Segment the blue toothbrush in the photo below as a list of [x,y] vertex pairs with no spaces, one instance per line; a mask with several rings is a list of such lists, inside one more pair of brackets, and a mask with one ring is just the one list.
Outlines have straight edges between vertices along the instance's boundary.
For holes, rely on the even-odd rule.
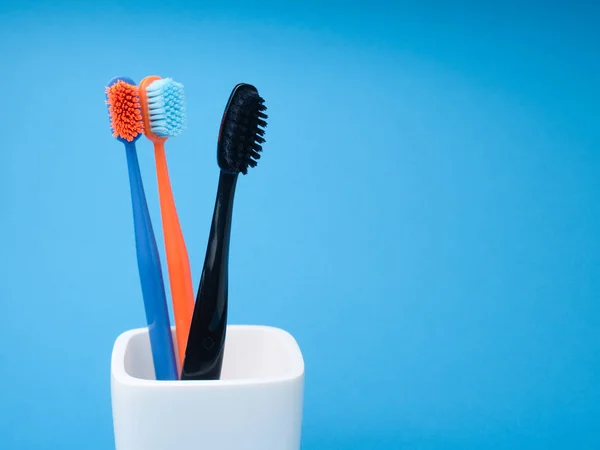
[[106,91],[106,97],[113,136],[125,145],[129,176],[134,225],[137,260],[151,347],[156,380],[178,380],[178,375],[166,297],[160,259],[146,200],[135,143],[143,133],[143,126],[138,89],[134,81],[126,77],[116,77],[109,82]]

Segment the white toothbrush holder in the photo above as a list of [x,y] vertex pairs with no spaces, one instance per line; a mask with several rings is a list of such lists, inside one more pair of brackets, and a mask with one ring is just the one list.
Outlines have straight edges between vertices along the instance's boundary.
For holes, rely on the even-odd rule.
[[116,450],[300,450],[304,383],[304,362],[299,346],[293,337],[282,329],[264,326],[228,325],[227,330],[221,380],[210,381],[155,381],[147,327],[130,330],[120,335],[114,343],[111,364],[111,387],[112,409]]

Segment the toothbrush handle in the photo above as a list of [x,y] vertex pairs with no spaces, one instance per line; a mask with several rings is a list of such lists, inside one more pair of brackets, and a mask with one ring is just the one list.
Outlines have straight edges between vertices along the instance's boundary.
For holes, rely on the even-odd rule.
[[164,146],[164,142],[156,142],[155,147],[155,154],[159,196],[164,238],[172,300],[176,329],[177,345],[180,365],[184,358],[188,335],[194,307],[194,296],[189,259],[174,200],[170,182]]
[[134,224],[137,260],[147,322],[156,378],[158,380],[176,380],[178,376],[163,280],[160,260],[145,196],[136,150],[135,143],[126,143],[126,150]]
[[204,265],[189,334],[185,358],[182,369],[181,379],[198,380],[214,380],[220,378],[225,344],[228,302],[228,265],[233,204],[236,184],[238,175],[221,171]]

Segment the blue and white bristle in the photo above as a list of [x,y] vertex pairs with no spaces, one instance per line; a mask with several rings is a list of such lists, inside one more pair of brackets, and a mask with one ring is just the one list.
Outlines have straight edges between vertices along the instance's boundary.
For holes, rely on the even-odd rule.
[[148,108],[150,128],[152,133],[162,137],[173,137],[179,135],[185,129],[186,123],[186,111],[183,85],[170,78],[166,78],[154,81],[148,85],[146,89],[148,102]]

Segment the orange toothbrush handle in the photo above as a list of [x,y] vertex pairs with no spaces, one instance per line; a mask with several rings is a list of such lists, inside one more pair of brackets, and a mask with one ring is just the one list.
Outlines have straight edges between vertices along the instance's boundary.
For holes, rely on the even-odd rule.
[[179,367],[183,364],[189,331],[194,308],[194,297],[189,260],[184,238],[180,225],[172,192],[163,142],[155,142],[155,154],[160,205],[166,254],[174,315],[179,361]]

